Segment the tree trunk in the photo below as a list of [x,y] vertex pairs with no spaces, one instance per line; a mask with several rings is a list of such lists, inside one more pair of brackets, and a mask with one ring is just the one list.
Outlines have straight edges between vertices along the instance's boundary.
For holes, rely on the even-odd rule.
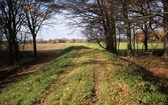
[[36,39],[36,35],[32,35],[33,37],[33,45],[34,53],[34,57],[37,57],[37,52]]
[[[164,55],[167,60],[168,58],[168,33],[167,33],[164,40]],[[166,32],[168,29],[168,14],[164,14],[164,18],[165,30]],[[164,12],[168,12],[168,1],[167,0],[163,0],[164,2],[163,1],[164,8]]]
[[123,4],[123,9],[124,21],[125,25],[127,30],[126,29],[127,33],[126,31],[127,37],[127,54],[130,58],[132,55],[132,48],[131,35],[131,31],[129,19],[128,14],[128,0],[125,0]]
[[115,52],[113,42],[113,37],[112,39],[111,35],[108,35],[107,39],[106,50],[113,53]]
[[168,35],[166,35],[164,45],[164,54],[166,59],[168,60]]
[[[108,33],[107,31],[106,38],[106,50],[112,53],[117,54],[117,46],[116,41],[115,37],[116,39],[115,34],[115,28],[112,28]],[[112,24],[114,25],[116,24]],[[114,27],[116,26],[112,26]]]
[[8,41],[8,55],[9,59],[8,57],[9,63],[10,65],[14,64],[13,57],[12,42]]
[[145,49],[145,51],[148,51],[148,28],[146,24],[147,23],[143,23],[145,24],[144,34],[145,32],[145,37],[143,42]]
[[[2,33],[0,29],[0,55],[2,50],[2,44],[3,42],[2,37]],[[1,28],[1,27],[0,26],[0,28]]]
[[131,23],[127,22],[127,46],[128,50],[127,54],[130,58],[132,55],[132,47],[131,34],[130,24]]
[[145,35],[145,38],[143,42],[145,49],[145,51],[148,51],[148,41]]
[[18,43],[15,41],[14,46],[15,53],[15,57],[16,61],[19,61],[20,50],[19,49]]

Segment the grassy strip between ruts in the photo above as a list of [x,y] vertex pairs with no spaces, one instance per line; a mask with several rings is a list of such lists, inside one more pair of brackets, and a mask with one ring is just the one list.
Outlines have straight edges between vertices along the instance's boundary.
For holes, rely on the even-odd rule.
[[93,85],[93,73],[92,69],[93,57],[92,50],[87,50],[85,49],[78,52],[78,58],[77,58],[73,60],[77,61],[74,66],[76,66],[75,67],[72,72],[68,74],[68,77],[60,86],[55,92],[53,92],[47,104],[46,102],[45,104],[50,105],[59,105],[57,104],[64,105],[76,105],[83,104],[85,105],[91,102],[92,89]]
[[76,47],[68,47],[63,50],[58,58],[52,61],[52,62],[35,73],[26,77],[22,80],[12,85],[1,90],[0,99],[0,104],[19,105],[19,104],[30,105],[35,104],[43,97],[45,97],[46,92],[56,84],[64,78],[65,80],[60,83],[58,88],[53,91],[48,98],[44,104],[49,105],[79,105],[93,104],[97,105],[104,104],[109,105],[113,104],[118,105],[133,104],[138,105],[138,104],[161,105],[166,105],[168,100],[168,96],[167,92],[161,92],[159,88],[160,88],[160,84],[156,84],[148,81],[143,78],[143,74],[136,72],[140,69],[137,65],[133,68],[129,67],[127,62],[120,59],[115,55],[112,54],[105,51],[91,49],[81,46]]

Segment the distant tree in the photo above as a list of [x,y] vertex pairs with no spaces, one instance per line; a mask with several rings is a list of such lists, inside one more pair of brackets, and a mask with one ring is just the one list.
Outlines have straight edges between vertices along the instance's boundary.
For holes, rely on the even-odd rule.
[[48,43],[52,43],[52,39],[50,39],[49,38]]
[[53,44],[57,43],[56,42],[55,38],[54,41],[53,39],[51,43]]
[[55,40],[56,43],[59,43],[59,39],[57,37]]

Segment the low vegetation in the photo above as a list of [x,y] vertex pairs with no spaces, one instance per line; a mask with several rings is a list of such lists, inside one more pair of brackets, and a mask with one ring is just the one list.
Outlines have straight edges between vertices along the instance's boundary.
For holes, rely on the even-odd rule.
[[166,105],[168,101],[168,91],[163,89],[162,84],[157,83],[152,76],[147,76],[149,77],[145,79],[146,75],[141,67],[119,58],[115,55],[108,52],[97,49],[92,49],[85,46],[73,46],[69,47],[65,46],[65,48],[60,52],[59,57],[55,59],[45,66],[36,72],[32,74],[27,76],[23,79],[4,88],[0,90],[0,105],[17,105],[21,104],[28,105],[36,104],[57,105],[64,105],[68,104],[71,105],[75,105],[83,104],[81,105],[92,104],[98,104],[109,105],[113,104],[117,105],[126,104],[133,104],[138,105],[138,104],[161,105]]

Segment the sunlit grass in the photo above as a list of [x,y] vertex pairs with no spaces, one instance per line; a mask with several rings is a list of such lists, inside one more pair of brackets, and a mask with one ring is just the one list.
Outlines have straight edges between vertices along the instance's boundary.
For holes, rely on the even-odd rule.
[[56,43],[55,45],[59,46],[63,46],[63,48],[66,48],[72,46],[84,46],[89,48],[98,49],[102,49],[100,50],[104,49],[102,48],[96,43],[92,43],[86,42],[88,43]]
[[[141,72],[140,71],[143,71],[142,68],[137,65],[131,64],[130,62],[122,60],[122,59],[114,57],[110,57],[115,55],[109,53],[105,53],[105,55],[109,61],[110,62],[111,62],[109,66],[111,66],[112,70],[113,71],[108,72],[109,75],[111,75],[111,79],[109,79],[109,83],[111,83],[111,89],[110,94],[112,95],[111,97],[113,98],[114,102],[121,104],[133,104],[137,105],[141,104],[160,105],[165,105],[167,101],[168,97],[168,95],[166,95],[168,92],[166,89],[165,92],[165,93],[160,92],[161,84],[160,84],[153,80],[154,81],[150,81],[146,79],[144,79],[144,74]],[[151,77],[146,77],[151,79],[153,78]],[[139,71],[137,71],[138,69]],[[147,74],[146,76],[148,76]]]
[[[71,46],[83,46],[95,49],[98,49],[103,50],[102,46],[101,48],[97,43],[58,43],[55,45],[61,46],[65,46],[62,48],[65,48]],[[163,49],[163,43],[158,43],[154,42],[156,43],[148,43],[148,49],[150,50],[157,49],[155,50],[159,49]],[[127,42],[119,42],[121,43],[117,43],[117,50],[119,47],[119,50],[127,50]],[[144,49],[144,47],[143,43],[135,43],[135,46],[132,42],[132,48],[136,50],[140,50]]]
[[[148,43],[148,49],[151,50],[155,48],[156,49],[163,49],[163,43]],[[121,42],[117,44],[117,48],[119,48],[119,50],[126,50],[127,48],[127,43],[125,42]],[[145,49],[144,48],[144,47],[143,43],[135,43],[135,45],[132,44],[132,48],[137,50]],[[134,47],[135,47],[136,48],[134,48]]]
[[[144,74],[137,71],[142,71],[138,65],[135,65],[121,59],[116,55],[110,53],[106,51],[97,49],[91,49],[87,47],[87,43],[84,43],[82,47],[82,42],[81,45],[75,46],[75,44],[71,44],[74,46],[67,47],[71,45],[65,45],[65,49],[62,50],[59,57],[50,62],[49,64],[42,68],[38,71],[11,85],[1,90],[0,91],[0,104],[3,105],[7,104],[8,105],[33,105],[40,101],[41,97],[45,97],[47,98],[44,104],[51,105],[86,105],[90,104],[105,105],[114,105],[112,104],[123,105],[129,104],[137,105],[141,104],[156,105],[166,105],[168,97],[166,90],[164,92],[160,91],[161,84],[158,84],[155,82],[144,79]],[[98,79],[95,76],[94,71],[99,70]],[[97,45],[92,44],[90,48],[97,48]],[[52,90],[51,93],[46,97],[46,96],[47,91]],[[60,85],[53,90],[54,86],[58,84]],[[93,92],[95,86],[97,87],[96,92]],[[96,65],[100,65],[96,68],[94,66]],[[92,95],[96,93],[96,97]],[[97,60],[95,63],[95,58]],[[97,98],[94,100],[92,99]]]
[[85,105],[90,103],[91,99],[91,92],[93,85],[92,86],[93,80],[93,73],[92,69],[93,69],[92,65],[92,61],[93,57],[92,53],[88,52],[83,52],[85,50],[81,50],[83,51],[79,53],[82,53],[82,56],[79,56],[79,58],[73,60],[75,60],[77,64],[76,64],[74,69],[73,70],[69,75],[68,73],[68,78],[63,82],[59,88],[52,93],[52,97],[50,97],[49,101],[50,102],[46,104],[52,105],[56,105],[60,104],[65,105],[77,105],[81,104]]
[[[38,101],[39,101],[41,97],[45,95],[45,93],[49,88],[52,83],[61,79],[60,76],[60,75],[64,75],[69,70],[65,69],[66,65],[69,65],[71,60],[76,56],[75,49],[71,51],[71,48],[67,48],[60,53],[63,55],[52,61],[52,62],[35,73],[26,77],[22,80],[7,87],[1,90],[0,91],[0,104],[3,105],[7,104],[14,105],[22,104],[26,105],[30,105],[34,104]],[[68,51],[68,52],[65,51],[69,50]]]

